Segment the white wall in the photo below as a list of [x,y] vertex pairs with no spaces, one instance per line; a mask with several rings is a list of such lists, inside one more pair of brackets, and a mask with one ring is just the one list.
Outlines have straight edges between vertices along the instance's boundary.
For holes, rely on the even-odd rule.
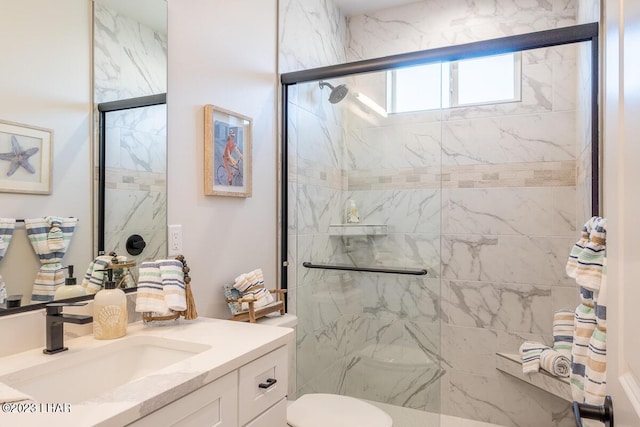
[[[263,268],[266,286],[276,288],[277,244],[277,201],[276,75],[277,0],[240,0],[232,2],[221,0],[168,0],[168,59],[168,223],[183,225],[183,252],[191,269],[192,287],[199,315],[226,319],[230,314],[222,294],[222,285],[233,280],[238,274],[257,268]],[[247,199],[204,195],[204,104],[212,104],[253,118],[253,197]]]
[[[0,59],[0,120],[16,122],[54,130],[52,195],[33,195],[0,193],[0,217],[28,218],[52,215],[78,217],[80,220],[62,264],[76,264],[76,273],[84,272],[93,257],[92,237],[94,228],[91,201],[91,94],[91,9],[89,0],[57,0],[53,2],[45,0],[0,0]],[[23,225],[18,225],[6,256],[0,264],[0,269],[10,293],[29,292],[23,300],[28,302],[33,282],[40,264],[29,242]]]
[[616,426],[640,426],[640,363],[637,327],[640,322],[637,302],[640,297],[638,278],[640,274],[640,250],[637,244],[640,234],[637,223],[640,212],[640,199],[637,187],[640,177],[638,166],[640,147],[638,143],[640,104],[640,64],[637,51],[640,41],[640,3],[631,1],[612,0],[604,4],[604,74],[601,81],[604,88],[601,100],[603,111],[603,214],[608,218],[607,229],[607,291],[607,393],[613,396]]

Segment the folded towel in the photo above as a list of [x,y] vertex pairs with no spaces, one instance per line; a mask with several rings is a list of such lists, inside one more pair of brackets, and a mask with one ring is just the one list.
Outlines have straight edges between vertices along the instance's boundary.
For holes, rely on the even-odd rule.
[[165,301],[159,263],[155,262],[144,262],[140,264],[138,285],[137,290],[135,312],[152,312],[161,315],[165,315],[170,313]]
[[540,368],[540,356],[543,350],[548,349],[548,347],[541,343],[532,341],[525,341],[520,347],[519,351],[522,359],[523,373],[527,374],[529,373],[538,372]]
[[[251,296],[255,299],[254,306],[256,308],[262,307],[270,304],[274,302],[274,299],[271,293],[264,286],[264,281],[262,269],[257,269],[247,273],[237,276],[233,285],[241,294],[242,298]],[[245,311],[249,309],[248,303],[242,303],[241,309]]]
[[15,402],[28,401],[33,400],[31,397],[3,383],[0,383],[0,403],[6,403]]
[[540,368],[555,376],[568,378],[570,376],[571,368],[571,362],[569,358],[550,348],[545,348],[540,355]]
[[578,257],[576,281],[578,285],[593,291],[598,291],[600,287],[602,276],[603,261],[605,256],[606,232],[606,226],[607,222],[606,218],[598,218],[595,222],[594,226],[590,234],[589,239],[584,248]]
[[554,314],[553,329],[553,349],[564,356],[570,359],[573,341],[573,337],[575,314],[573,311],[565,310],[559,310]]
[[159,266],[163,293],[166,306],[171,310],[176,311],[185,311],[187,307],[186,298],[186,286],[184,280],[183,266],[182,262],[174,259],[169,259],[165,260],[161,260],[157,262]]

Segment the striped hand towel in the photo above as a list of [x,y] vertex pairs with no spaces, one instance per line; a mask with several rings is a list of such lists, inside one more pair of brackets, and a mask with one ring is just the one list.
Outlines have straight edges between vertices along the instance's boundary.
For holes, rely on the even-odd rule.
[[57,287],[63,285],[65,276],[61,263],[76,227],[78,219],[49,216],[45,218],[24,219],[29,240],[42,265],[35,279],[32,294],[32,303],[38,303],[52,301]]
[[81,286],[85,288],[87,294],[94,294],[102,289],[104,281],[106,268],[110,262],[112,257],[107,255],[102,255],[95,258],[90,264],[82,280]]
[[576,278],[578,273],[578,258],[584,249],[589,239],[590,234],[595,224],[599,217],[595,216],[587,221],[584,225],[581,230],[581,236],[579,240],[574,244],[570,252],[569,258],[566,267],[566,274],[572,278]]
[[603,405],[606,394],[606,311],[607,299],[606,258],[603,263],[602,280],[599,291],[596,297],[595,311],[596,321],[596,327],[590,339],[587,354],[588,359],[585,372],[584,389],[584,402],[588,404],[597,405]]
[[570,376],[571,368],[571,362],[569,358],[550,348],[545,348],[540,355],[540,368],[555,376],[568,378]]
[[525,341],[520,347],[519,351],[521,356],[522,360],[523,373],[527,374],[529,373],[538,372],[540,368],[540,356],[543,350],[548,349],[548,347],[541,343],[532,341]]
[[[233,287],[240,291],[242,297],[253,296],[256,300],[254,304],[256,308],[265,306],[274,302],[274,299],[269,290],[265,288],[264,283],[263,273],[261,269],[257,269],[248,273],[242,274],[236,277]],[[248,303],[242,303],[242,310],[246,311],[249,307]]]
[[584,248],[578,257],[577,263],[578,265],[577,270],[576,281],[578,285],[596,292],[599,290],[602,278],[603,261],[605,256],[606,230],[607,218],[598,218],[590,234],[589,239]]
[[590,341],[596,326],[596,320],[593,299],[593,292],[584,288],[580,288],[582,303],[576,308],[575,315],[574,337],[572,349],[572,363],[570,379],[573,400],[580,402],[584,402],[584,392],[586,367],[588,360],[588,350]]
[[138,286],[137,291],[135,312],[152,312],[161,315],[165,315],[170,313],[164,298],[163,287],[160,270],[160,265],[156,262],[144,262],[140,264]]
[[[0,218],[0,262],[4,257],[11,241],[15,227],[16,220],[13,218]],[[6,302],[7,294],[6,285],[1,274],[0,276],[0,304]]]
[[183,266],[182,262],[174,259],[163,260],[157,261],[160,269],[160,274],[162,286],[162,290],[166,306],[171,310],[176,311],[185,311],[187,307],[186,298],[186,286],[184,280]]
[[7,292],[6,285],[3,279],[2,275],[0,275],[0,304],[5,304],[7,299],[8,294]]
[[559,310],[554,314],[553,329],[553,349],[564,356],[570,358],[572,349],[575,314],[573,311],[565,310]]
[[11,241],[14,232],[16,220],[13,218],[0,218],[0,262],[4,257]]

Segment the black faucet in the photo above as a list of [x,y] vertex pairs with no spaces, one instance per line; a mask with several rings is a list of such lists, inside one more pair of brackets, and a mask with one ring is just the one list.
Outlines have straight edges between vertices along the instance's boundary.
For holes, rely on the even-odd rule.
[[46,305],[46,347],[42,352],[46,354],[53,354],[68,350],[63,341],[64,333],[63,324],[66,322],[76,324],[87,324],[93,321],[93,316],[66,314],[61,313],[64,306],[83,306],[87,304],[83,302],[77,302],[75,303],[51,303]]

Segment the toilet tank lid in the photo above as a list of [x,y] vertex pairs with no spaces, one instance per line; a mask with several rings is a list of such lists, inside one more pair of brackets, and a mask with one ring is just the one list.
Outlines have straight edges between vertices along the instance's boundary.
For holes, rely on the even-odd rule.
[[351,427],[356,426],[379,427],[392,427],[393,421],[387,413],[375,406],[359,399],[340,395],[318,393],[304,395],[289,405],[287,409],[287,423],[293,427]]
[[257,320],[257,323],[266,325],[275,326],[287,327],[294,328],[297,324],[297,316],[287,313],[283,315],[278,314],[272,315],[268,315]]

